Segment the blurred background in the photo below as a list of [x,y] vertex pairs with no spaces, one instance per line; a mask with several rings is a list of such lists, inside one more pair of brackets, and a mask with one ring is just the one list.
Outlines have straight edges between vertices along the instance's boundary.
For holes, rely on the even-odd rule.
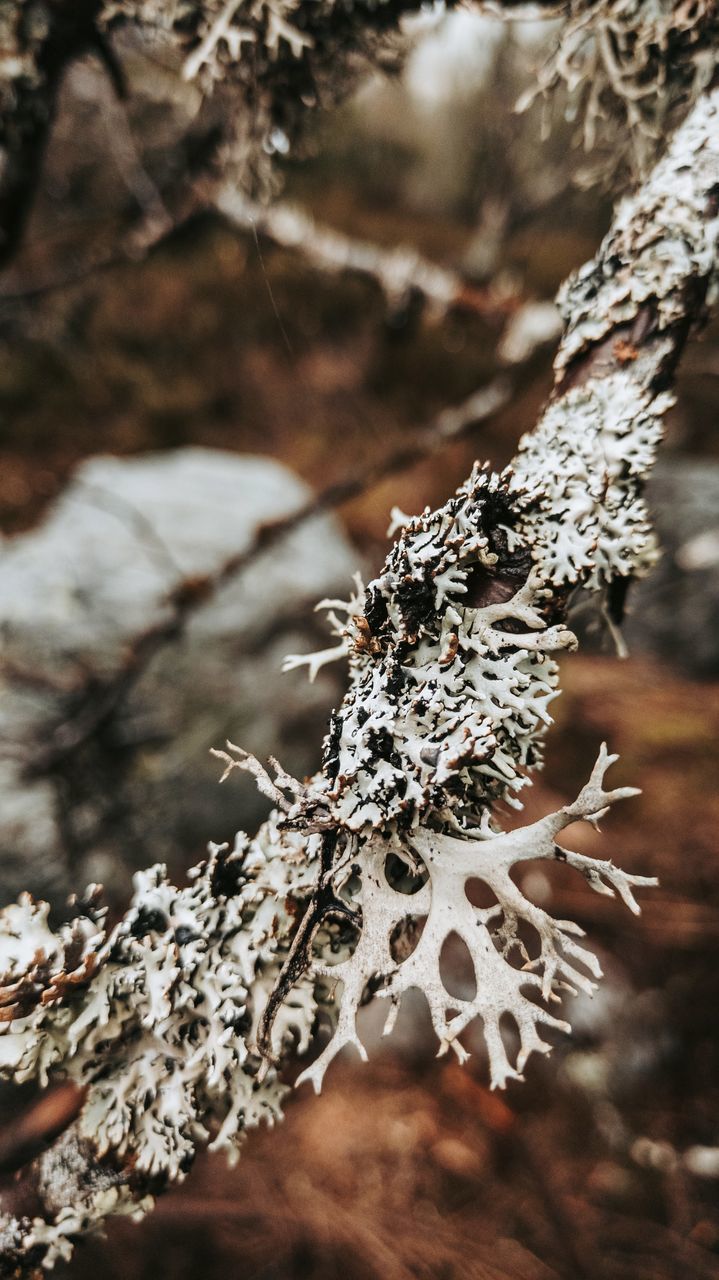
[[[49,898],[58,913],[68,893],[99,880],[119,912],[137,868],[162,858],[180,879],[212,840],[257,827],[266,810],[249,783],[219,786],[208,748],[229,738],[301,775],[317,768],[329,709],[342,695],[344,671],[330,667],[310,686],[302,670],[280,676],[281,657],[325,645],[318,598],[348,595],[354,570],[370,575],[383,561],[391,507],[412,513],[445,500],[479,457],[503,466],[547,397],[558,324],[551,300],[563,277],[593,253],[611,217],[611,193],[579,182],[588,166],[572,125],[540,104],[520,115],[513,108],[546,54],[552,26],[497,22],[462,12],[419,19],[403,74],[368,78],[345,106],[315,120],[301,152],[280,162],[282,189],[270,210],[255,209],[227,185],[210,212],[177,195],[196,159],[192,94],[147,46],[122,49],[131,95],[119,102],[104,67],[88,56],[68,71],[24,242],[0,280],[0,889],[6,902],[24,888]],[[642,786],[643,794],[607,819],[603,833],[572,832],[574,846],[662,879],[660,891],[644,892],[639,920],[557,869],[532,873],[536,900],[585,926],[607,972],[598,996],[574,1001],[574,1034],[502,1096],[489,1094],[479,1032],[467,1067],[437,1059],[422,1001],[403,1009],[395,1036],[380,1046],[372,1009],[365,1017],[370,1066],[346,1058],[330,1072],[322,1098],[296,1094],[280,1131],[251,1134],[238,1168],[205,1158],[141,1226],[119,1223],[79,1250],[66,1275],[112,1279],[344,1280],[471,1277],[486,1280],[651,1280],[719,1276],[719,891],[717,887],[719,664],[719,327],[713,326],[686,352],[662,461],[649,494],[665,549],[660,567],[631,597],[624,661],[591,602],[576,607],[583,652],[566,658],[546,768],[528,802],[524,822],[576,795],[604,738],[621,754],[616,781]]]

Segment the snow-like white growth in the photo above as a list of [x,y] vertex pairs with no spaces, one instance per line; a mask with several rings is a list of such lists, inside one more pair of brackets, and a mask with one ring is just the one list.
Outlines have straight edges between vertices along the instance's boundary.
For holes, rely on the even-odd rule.
[[663,416],[675,401],[668,391],[657,394],[641,389],[631,375],[621,371],[570,389],[560,400],[551,403],[535,432],[525,438],[512,470],[510,484],[521,506],[529,512],[528,524],[532,528],[534,558],[546,581],[556,586],[584,581],[596,587],[613,579],[646,571],[656,559],[657,549],[647,509],[641,495],[643,482],[655,458],[663,431]]
[[[314,878],[312,845],[280,830],[272,819],[253,842],[239,835],[233,848],[213,846],[208,860],[196,868],[186,889],[175,888],[160,865],[135,876],[135,893],[128,913],[108,934],[94,899],[77,906],[77,919],[53,932],[47,926],[47,907],[26,897],[3,912],[0,1065],[3,1075],[20,1083],[34,1078],[42,1085],[59,1075],[87,1088],[86,1102],[64,1149],[53,1148],[39,1163],[46,1185],[45,1203],[63,1206],[55,1218],[6,1226],[26,1247],[43,1244],[46,1265],[69,1255],[71,1239],[99,1224],[108,1213],[136,1213],[149,1205],[148,1192],[184,1176],[203,1140],[236,1160],[243,1131],[278,1117],[284,1089],[273,1069],[258,1075],[260,1060],[253,1051],[258,1021],[282,962],[293,917]],[[310,980],[297,984],[273,1030],[273,1049],[278,1055],[291,1044],[300,1053],[307,1049],[316,1007]],[[86,1171],[90,1152],[102,1175],[80,1182],[66,1200],[61,1186],[70,1186],[73,1157]],[[111,1173],[103,1172],[102,1158],[112,1157]]]
[[[399,537],[381,572],[340,627],[350,659],[350,689],[331,722],[323,759],[324,799],[308,802],[308,812],[336,824],[335,842],[306,921],[317,925],[320,890],[343,894],[361,928],[356,951],[333,975],[343,981],[335,1039],[309,1075],[316,1082],[339,1046],[357,1042],[355,1016],[367,987],[391,998],[416,985],[427,995],[441,1047],[454,1042],[468,1020],[481,1013],[488,1035],[493,1080],[502,1083],[509,1069],[497,1028],[501,1012],[511,1012],[520,1029],[522,1064],[531,1048],[542,1048],[535,1022],[547,1019],[523,993],[537,983],[537,974],[522,986],[489,949],[492,914],[471,914],[462,890],[472,869],[495,890],[513,946],[518,918],[534,923],[542,939],[542,992],[546,999],[573,946],[571,926],[553,925],[520,897],[505,873],[517,858],[517,841],[533,837],[501,834],[492,826],[492,802],[512,799],[538,761],[558,674],[552,654],[575,643],[563,620],[568,595],[578,583],[601,589],[646,570],[656,554],[642,494],[672,399],[667,386],[688,322],[716,291],[719,171],[719,90],[699,102],[646,184],[625,204],[593,262],[563,290],[566,331],[556,362],[557,388],[537,429],[523,440],[513,465],[500,477],[478,469],[445,506],[410,521],[398,514]],[[478,992],[464,1010],[447,1001],[439,970],[440,948],[453,930],[469,942]],[[430,877],[408,909],[386,878],[389,853]],[[401,963],[393,959],[389,939],[411,912],[429,917],[413,956]],[[568,856],[600,891],[608,883],[627,891],[629,882],[608,865],[609,876]],[[567,815],[592,817],[584,793],[577,806],[548,821],[566,825]],[[559,969],[546,940],[551,937],[564,958]]]
[[[566,328],[555,362],[558,388],[537,428],[525,437],[507,477],[511,493],[523,512],[518,527],[532,543],[534,561],[545,580],[557,586],[582,582],[595,587],[647,571],[657,554],[642,490],[662,435],[663,419],[674,399],[666,387],[673,368],[678,335],[685,331],[688,304],[696,311],[714,300],[719,282],[717,247],[719,240],[719,90],[701,98],[642,188],[621,202],[617,216],[596,257],[567,281],[558,298]],[[588,351],[593,351],[593,376],[575,376]]]
[[[98,930],[94,910],[53,934],[46,926],[46,909],[27,898],[6,912],[11,957],[1,995],[7,1021],[0,1042],[2,1071],[19,1082],[34,1079],[45,1085],[58,1063],[69,1078],[90,1088],[80,1124],[81,1135],[92,1139],[99,1154],[136,1152],[137,1169],[176,1178],[194,1154],[202,1125],[217,1146],[232,1148],[241,1130],[277,1113],[281,1090],[273,1073],[258,1086],[249,1048],[262,1003],[256,1000],[255,985],[268,968],[276,970],[290,922],[284,904],[291,893],[305,896],[312,881],[311,861],[295,837],[279,835],[275,824],[266,826],[261,843],[239,836],[232,850],[217,845],[184,889],[175,888],[161,865],[136,875],[132,905],[120,924],[108,934]],[[286,1009],[284,1032],[294,1032],[299,1050],[306,1048],[315,1009],[310,990],[304,986]],[[31,961],[11,944],[15,936],[28,937],[35,948]]]
[[359,832],[396,826],[412,831],[431,817],[459,828],[475,826],[492,796],[510,794],[525,785],[525,768],[537,761],[541,731],[549,721],[547,706],[556,693],[557,666],[549,655],[575,645],[573,634],[563,625],[550,625],[551,594],[531,571],[531,558],[512,530],[516,520],[501,478],[477,468],[455,497],[434,513],[427,511],[404,526],[381,575],[367,586],[361,612],[351,613],[346,629],[351,683],[341,709],[335,714],[325,746],[324,766],[330,812],[343,829]]
[[719,234],[719,204],[715,190],[719,148],[719,94],[715,91],[701,98],[642,188],[621,200],[611,228],[596,257],[571,277],[561,289],[557,300],[567,328],[554,366],[559,377],[591,343],[599,343],[620,325],[632,326],[643,307],[650,307],[643,333],[626,332],[627,347],[621,356],[629,367],[633,363],[632,344],[641,339],[649,328],[664,333],[685,320],[687,293],[693,286],[707,290],[710,302],[717,287],[716,245]]
[[[503,1087],[510,1078],[520,1079],[531,1052],[549,1053],[551,1045],[538,1034],[543,1025],[568,1032],[569,1027],[537,1001],[559,1001],[559,991],[592,991],[602,971],[594,954],[581,945],[582,930],[570,921],[556,920],[526,897],[510,875],[517,865],[532,859],[558,859],[578,870],[598,893],[619,894],[632,911],[638,911],[632,888],[658,883],[652,878],[628,875],[608,863],[573,853],[557,844],[558,833],[579,819],[595,823],[614,801],[638,794],[633,787],[604,791],[605,769],[616,759],[603,746],[591,777],[575,802],[542,820],[507,834],[486,830],[477,838],[459,838],[425,828],[403,840],[373,841],[361,858],[361,885],[354,896],[362,911],[362,932],[352,956],[337,965],[316,965],[314,971],[342,983],[336,1033],[318,1059],[301,1075],[319,1090],[327,1065],[349,1043],[366,1056],[356,1028],[356,1018],[367,988],[391,1002],[385,1033],[393,1026],[403,994],[414,987],[425,995],[442,1054],[450,1046],[462,1061],[468,1056],[458,1037],[474,1019],[481,1016],[488,1053],[492,1087]],[[463,941],[471,958],[476,987],[474,996],[465,1000],[450,994],[443,980],[440,956],[447,940],[455,934]],[[392,855],[408,863],[415,876],[424,871],[428,878],[416,893],[399,892],[387,876]],[[417,946],[406,959],[397,959],[390,944],[416,918],[426,917]],[[514,1019],[520,1037],[516,1062],[512,1062],[499,1024],[506,1013]],[[473,880],[481,880],[495,895],[496,904],[482,909],[473,905],[466,890]],[[539,941],[539,953],[531,958],[519,931],[521,924],[531,925]]]

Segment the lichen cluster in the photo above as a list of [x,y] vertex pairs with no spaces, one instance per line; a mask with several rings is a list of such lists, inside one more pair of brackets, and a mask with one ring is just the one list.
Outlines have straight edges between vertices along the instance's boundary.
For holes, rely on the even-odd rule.
[[[642,491],[661,437],[663,418],[673,401],[667,388],[691,315],[698,320],[717,289],[719,142],[719,91],[700,101],[641,190],[621,205],[615,222],[594,260],[568,283],[561,298],[567,328],[555,363],[557,388],[537,428],[522,441],[516,459],[500,478],[478,470],[446,506],[412,521],[399,517],[402,532],[379,577],[349,603],[347,624],[332,619],[350,657],[350,689],[333,719],[325,747],[326,805],[345,838],[337,841],[336,882],[362,914],[360,943],[344,969],[346,988],[341,998],[338,1043],[354,1042],[354,1015],[365,987],[394,996],[414,984],[427,993],[440,1042],[454,1041],[466,1022],[458,1016],[447,1031],[435,933],[429,961],[392,958],[388,940],[398,921],[397,898],[382,861],[390,852],[417,875],[429,877],[432,903],[454,867],[463,866],[453,841],[480,839],[499,849],[490,809],[498,798],[510,801],[540,757],[540,741],[557,681],[552,652],[572,646],[574,639],[562,621],[571,592],[580,585],[608,592],[648,569],[657,555]],[[479,986],[488,941],[482,929],[467,929]],[[442,928],[446,937],[465,902],[456,890]],[[496,897],[511,916],[518,909],[506,884]],[[496,1083],[507,1073],[498,1048],[490,1065]],[[504,1007],[520,1022],[521,992]],[[474,850],[469,863],[479,867],[482,844]],[[517,914],[530,920],[526,905]]]
[[534,535],[535,557],[541,561],[544,580],[557,588],[581,582],[599,590],[614,579],[640,575],[652,566],[658,553],[650,519],[642,494],[643,482],[653,462],[663,431],[663,418],[675,400],[669,392],[654,393],[637,387],[632,378],[619,371],[597,383],[571,389],[559,405],[550,405],[536,431],[524,441],[510,480],[521,506],[527,510]]
[[645,173],[667,133],[683,111],[696,100],[710,84],[717,65],[717,42],[719,22],[716,0],[569,0],[567,15],[558,32],[554,50],[538,72],[537,81],[523,96],[518,107],[525,109],[540,95],[554,95],[564,89],[566,118],[581,121],[581,134],[586,150],[604,152],[603,160],[586,174],[586,179],[610,177],[625,166],[635,175]]
[[[366,1057],[355,1023],[369,983],[375,995],[390,1001],[385,1034],[392,1029],[404,994],[414,988],[425,995],[441,1054],[451,1047],[462,1062],[469,1056],[459,1038],[472,1022],[481,1017],[492,1087],[503,1087],[509,1079],[519,1079],[531,1053],[548,1053],[552,1046],[538,1034],[544,1026],[569,1032],[569,1025],[551,1013],[545,1004],[560,1001],[560,992],[593,991],[602,971],[595,956],[578,942],[583,931],[570,921],[557,921],[527,898],[511,877],[512,869],[528,859],[560,859],[578,870],[598,893],[619,894],[632,911],[639,911],[631,888],[656,884],[655,879],[627,875],[608,862],[601,862],[560,848],[557,833],[577,820],[596,821],[614,801],[637,794],[633,787],[607,792],[603,787],[604,772],[615,759],[602,747],[595,769],[576,801],[558,812],[509,834],[488,828],[462,838],[424,828],[411,837],[373,840],[361,854],[361,886],[354,896],[362,911],[362,932],[354,953],[338,964],[314,965],[314,973],[343,982],[336,1032],[325,1049],[300,1078],[320,1087],[327,1067],[341,1049],[350,1044]],[[464,999],[448,991],[441,961],[447,939],[456,936],[465,944],[472,963],[475,991]],[[416,892],[398,891],[391,878],[392,857],[428,875]],[[467,888],[478,881],[491,890],[497,904],[483,908],[473,905]],[[416,945],[400,955],[392,951],[392,939],[416,931],[417,920],[423,920]],[[511,1049],[501,1031],[501,1019],[509,1014],[516,1025],[519,1043]],[[522,938],[519,925],[529,926],[539,945],[531,956]]]
[[380,576],[368,586],[360,613],[349,615],[350,690],[333,720],[323,755],[330,811],[339,825],[353,831],[412,831],[429,822],[459,829],[475,827],[491,798],[521,789],[526,766],[537,763],[540,731],[549,721],[547,705],[555,694],[557,667],[548,655],[574,644],[573,635],[562,625],[547,625],[552,606],[531,572],[531,557],[512,529],[517,521],[501,478],[477,468],[467,482],[441,509],[407,520]]
[[[208,1143],[236,1158],[244,1131],[279,1116],[284,1089],[273,1069],[258,1079],[259,1058],[252,1052],[257,1020],[281,963],[295,911],[307,896],[313,877],[313,861],[306,848],[270,821],[254,842],[240,836],[232,849],[214,845],[207,861],[196,868],[186,889],[175,888],[160,865],[136,876],[132,905],[118,926],[108,933],[96,891],[76,907],[75,919],[53,931],[48,924],[48,907],[26,897],[4,912],[0,946],[2,1034],[0,1056],[3,1075],[20,1083],[33,1079],[43,1086],[59,1074],[88,1090],[70,1149],[89,1144],[103,1176],[79,1185],[51,1230],[47,1223],[17,1220],[4,1228],[25,1249],[44,1244],[46,1266],[69,1251],[69,1241],[111,1212],[134,1212],[168,1181],[180,1179],[190,1167],[199,1144]],[[274,1026],[274,1049],[278,1055],[292,1044],[298,1053],[306,1050],[316,1011],[311,983],[299,983]]]
[[[719,221],[716,182],[719,169],[719,97],[715,91],[699,101],[640,191],[621,201],[611,228],[596,256],[566,282],[557,298],[566,328],[555,362],[557,392],[534,431],[524,437],[507,479],[520,512],[519,527],[531,538],[534,558],[546,582],[573,586],[580,582],[595,588],[647,572],[658,556],[650,515],[641,494],[663,433],[663,421],[674,400],[669,388],[679,339],[686,330],[687,307],[697,316],[715,300],[719,283],[717,264]],[[594,350],[598,377],[576,376],[586,352]]]

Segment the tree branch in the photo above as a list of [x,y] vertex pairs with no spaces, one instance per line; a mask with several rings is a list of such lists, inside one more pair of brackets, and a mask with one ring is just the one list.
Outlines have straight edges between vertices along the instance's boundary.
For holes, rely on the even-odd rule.
[[89,51],[95,51],[110,69],[116,86],[118,72],[97,25],[103,0],[25,0],[9,5],[0,17],[0,138],[0,271],[8,264],[19,246],[38,184],[47,141],[55,116],[57,98],[64,74],[70,64]]
[[[68,1255],[74,1240],[113,1212],[138,1213],[167,1182],[184,1175],[199,1142],[236,1152],[243,1130],[278,1113],[281,1087],[270,1060],[307,1047],[318,1000],[335,1014],[334,1040],[304,1076],[318,1083],[328,1062],[344,1043],[360,1048],[354,1015],[369,992],[386,999],[395,1013],[405,991],[418,987],[427,997],[440,1048],[467,1055],[459,1037],[472,1018],[482,1015],[493,1085],[521,1075],[530,1052],[548,1052],[540,1028],[565,1026],[547,1006],[569,982],[589,990],[600,969],[572,921],[557,921],[528,900],[510,877],[512,866],[531,857],[567,860],[600,892],[617,890],[632,907],[634,887],[652,882],[559,848],[555,836],[574,819],[592,820],[629,790],[604,791],[605,751],[579,800],[546,819],[509,834],[498,830],[491,809],[499,798],[514,804],[538,762],[558,679],[554,654],[576,643],[564,622],[569,595],[580,582],[603,592],[650,567],[655,551],[640,490],[654,458],[678,355],[717,289],[719,89],[700,98],[643,187],[623,203],[598,254],[562,291],[565,334],[556,360],[556,389],[535,432],[524,439],[513,465],[499,476],[478,467],[446,506],[413,519],[398,516],[402,531],[379,576],[347,606],[341,637],[350,661],[350,689],[331,721],[319,774],[296,787],[252,842],[240,835],[233,850],[215,847],[186,890],[172,887],[160,867],[138,876],[130,912],[109,934],[94,896],[77,906],[73,921],[52,931],[45,908],[26,899],[4,912],[0,940],[5,1030],[0,1039],[2,1070],[16,1081],[67,1078],[88,1091],[81,1113],[62,1138],[15,1181],[3,1225],[6,1269],[18,1271]],[[443,941],[458,930],[471,953],[477,992],[461,1001],[446,990],[438,964]],[[399,954],[390,945],[397,926],[419,911],[428,920],[414,952]],[[495,891],[497,907],[472,908],[464,887],[477,876]],[[512,1055],[499,1030],[506,1011],[517,1023],[520,1047]],[[519,924],[533,927],[540,953],[524,953]],[[399,892],[409,880],[418,893]]]

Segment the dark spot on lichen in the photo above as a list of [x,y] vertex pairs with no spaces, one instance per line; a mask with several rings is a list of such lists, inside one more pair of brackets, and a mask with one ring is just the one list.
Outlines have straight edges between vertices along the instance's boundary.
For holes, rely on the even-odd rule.
[[167,917],[159,910],[141,906],[130,928],[132,936],[139,939],[149,932],[165,932],[168,927]]

